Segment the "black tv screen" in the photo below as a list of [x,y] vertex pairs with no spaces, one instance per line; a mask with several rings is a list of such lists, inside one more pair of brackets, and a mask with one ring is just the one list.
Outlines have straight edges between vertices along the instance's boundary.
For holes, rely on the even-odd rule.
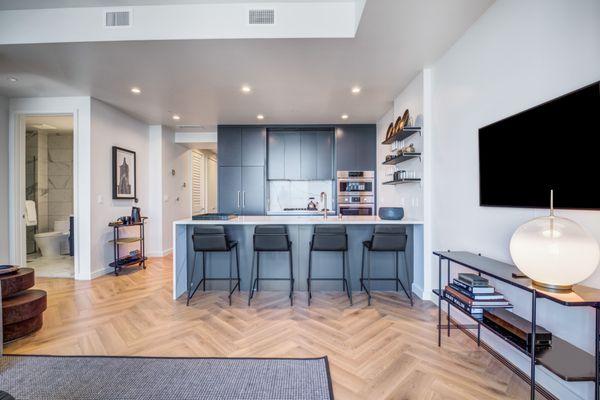
[[583,88],[479,129],[480,206],[549,208],[550,190],[554,189],[554,204],[556,208],[575,209],[600,209],[600,81]]

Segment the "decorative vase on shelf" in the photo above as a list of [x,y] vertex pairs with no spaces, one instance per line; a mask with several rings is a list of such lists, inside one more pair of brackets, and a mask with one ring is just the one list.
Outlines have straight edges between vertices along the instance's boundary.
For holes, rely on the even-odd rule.
[[534,285],[546,290],[570,291],[573,285],[583,281],[593,274],[597,267],[600,260],[600,249],[595,238],[577,223],[569,219],[555,216],[553,206],[553,194],[551,190],[551,200],[550,215],[531,220],[520,226],[514,233],[510,242],[510,252],[513,260],[519,269],[533,281]]

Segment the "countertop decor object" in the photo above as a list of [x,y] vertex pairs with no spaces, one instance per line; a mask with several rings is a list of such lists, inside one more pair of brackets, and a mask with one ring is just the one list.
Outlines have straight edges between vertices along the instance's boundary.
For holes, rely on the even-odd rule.
[[550,193],[550,215],[533,219],[518,227],[510,240],[510,252],[513,260],[519,269],[533,280],[534,284],[546,289],[565,291],[570,291],[574,284],[581,282],[590,276],[596,269],[600,260],[600,249],[595,238],[576,222],[566,218],[558,217],[554,214],[553,201],[553,191]]
[[13,273],[14,272],[18,271],[19,267],[18,266],[8,265],[0,265],[0,275]]
[[386,220],[399,220],[403,219],[404,215],[404,209],[401,207],[380,207],[378,211],[378,215],[381,219]]

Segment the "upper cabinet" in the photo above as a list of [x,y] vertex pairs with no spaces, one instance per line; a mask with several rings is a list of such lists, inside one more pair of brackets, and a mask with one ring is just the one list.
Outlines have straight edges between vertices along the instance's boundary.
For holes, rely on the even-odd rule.
[[329,180],[334,179],[333,172],[333,132],[328,130],[289,130],[284,131],[274,130],[268,132],[268,179],[273,180]]
[[341,171],[376,171],[376,129],[375,125],[344,125],[336,128],[336,170]]
[[219,166],[265,166],[266,128],[253,126],[243,127],[218,126],[218,160]]

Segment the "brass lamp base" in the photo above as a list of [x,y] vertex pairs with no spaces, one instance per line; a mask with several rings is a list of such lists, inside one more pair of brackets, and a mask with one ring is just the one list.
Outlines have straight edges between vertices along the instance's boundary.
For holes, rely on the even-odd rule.
[[540,289],[555,292],[571,292],[572,290],[573,285],[561,285],[544,283],[533,280],[532,279],[532,284]]

